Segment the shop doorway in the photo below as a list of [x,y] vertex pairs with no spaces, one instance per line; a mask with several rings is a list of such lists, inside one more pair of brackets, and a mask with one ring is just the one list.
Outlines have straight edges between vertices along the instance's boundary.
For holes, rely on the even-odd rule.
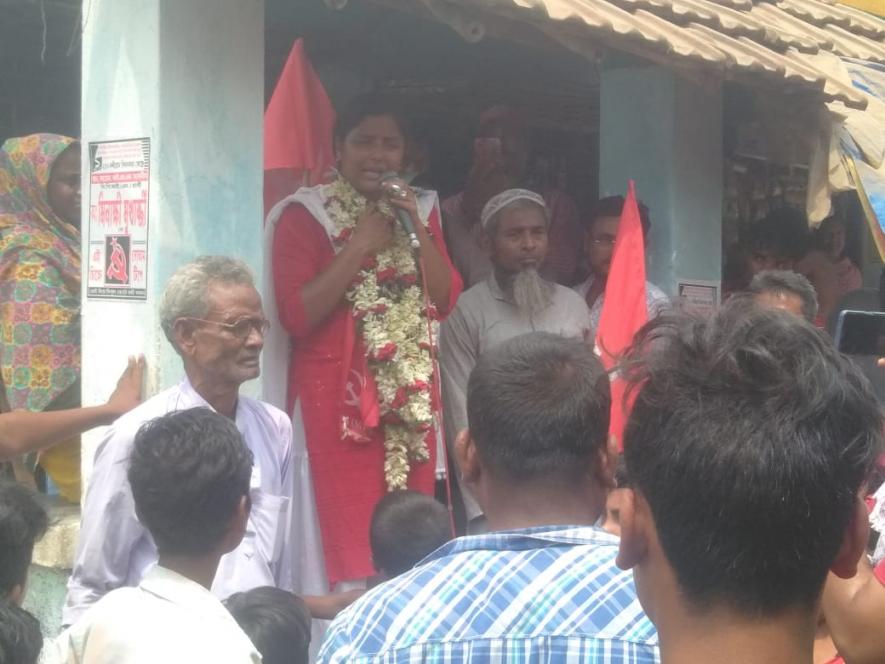
[[288,0],[269,0],[266,9],[266,95],[269,100],[293,41],[303,37],[308,55],[336,108],[358,94],[372,91],[395,97],[412,121],[416,139],[425,145],[429,156],[429,170],[422,175],[422,184],[437,190],[442,198],[461,189],[470,167],[474,134],[481,111],[498,103],[516,107],[525,114],[532,140],[530,179],[534,186],[553,183],[571,195],[583,213],[596,200],[598,177],[599,81],[594,64],[537,34],[535,43],[528,43],[525,38],[487,35],[476,43],[469,43],[449,26],[433,19],[371,3],[350,3],[340,10],[331,10],[322,2],[301,3]]

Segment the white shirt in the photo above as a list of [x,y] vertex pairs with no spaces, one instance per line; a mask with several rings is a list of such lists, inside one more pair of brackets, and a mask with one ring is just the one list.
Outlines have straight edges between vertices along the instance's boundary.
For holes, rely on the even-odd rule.
[[[138,586],[147,571],[157,560],[157,549],[149,533],[137,519],[130,487],[127,479],[128,461],[135,434],[142,424],[165,414],[194,407],[211,407],[185,379],[177,386],[162,392],[120,418],[109,428],[96,453],[93,472],[82,508],[82,520],[78,548],[63,614],[63,624],[71,625],[93,604],[110,591],[125,586]],[[294,491],[291,421],[282,411],[265,403],[239,396],[235,421],[254,457],[251,485],[252,508],[245,537],[237,549],[222,558],[212,588],[217,597],[224,598],[236,592],[267,585],[293,590],[293,565],[295,561],[292,532],[292,506]]]
[[[646,301],[648,318],[652,319],[671,306],[670,298],[658,287],[650,282],[646,281]],[[594,334],[598,328],[606,293],[602,292],[590,308],[591,329]],[[573,290],[585,300],[595,280],[595,276],[591,275],[582,283],[574,286]]]
[[136,588],[120,588],[109,593],[97,603],[75,624],[55,639],[46,641],[40,662],[44,664],[193,664],[201,662],[216,664],[260,664],[261,658],[252,643],[218,599],[197,583],[168,569],[154,565]]

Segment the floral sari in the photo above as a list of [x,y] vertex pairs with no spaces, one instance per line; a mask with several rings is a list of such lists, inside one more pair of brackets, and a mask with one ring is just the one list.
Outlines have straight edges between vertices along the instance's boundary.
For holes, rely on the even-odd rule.
[[15,410],[39,411],[77,405],[79,394],[74,395],[80,371],[80,231],[55,215],[48,201],[47,187],[53,162],[75,139],[51,134],[37,134],[7,140],[0,151],[0,367],[9,407]]

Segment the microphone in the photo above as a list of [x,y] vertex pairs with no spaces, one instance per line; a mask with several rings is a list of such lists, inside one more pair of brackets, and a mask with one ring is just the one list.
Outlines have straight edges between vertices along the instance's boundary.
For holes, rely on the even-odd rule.
[[[400,178],[397,173],[391,171],[383,174],[381,180],[381,184],[390,198],[405,198],[408,194],[407,189],[399,182]],[[415,251],[420,250],[420,245],[411,216],[407,211],[399,208],[394,208],[397,219],[408,237],[411,248]]]

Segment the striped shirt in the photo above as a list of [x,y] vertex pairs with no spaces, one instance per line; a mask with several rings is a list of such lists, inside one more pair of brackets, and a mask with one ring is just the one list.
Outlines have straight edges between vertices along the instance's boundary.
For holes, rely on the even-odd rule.
[[655,629],[643,612],[636,595],[632,574],[615,567],[618,539],[594,527],[543,527],[459,538],[437,550],[414,569],[372,590],[332,622],[317,661],[325,663],[345,662],[399,664],[473,662],[527,663],[564,662],[611,664],[652,664],[660,662]]

